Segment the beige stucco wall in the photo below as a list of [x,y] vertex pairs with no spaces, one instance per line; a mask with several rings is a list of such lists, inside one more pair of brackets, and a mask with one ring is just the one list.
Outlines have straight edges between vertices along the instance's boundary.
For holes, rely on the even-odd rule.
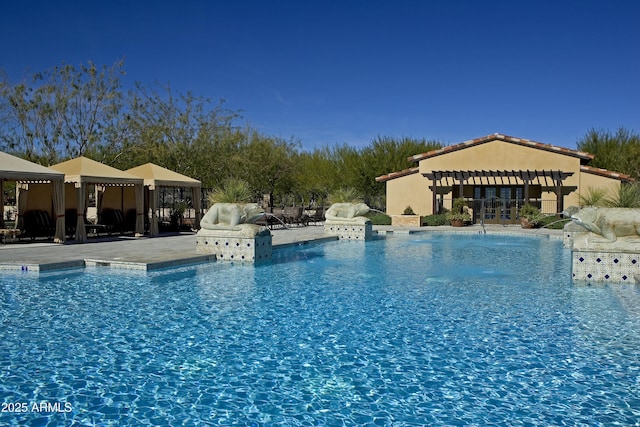
[[[561,170],[567,172],[573,172],[578,175],[580,166],[580,159],[570,156],[546,151],[536,148],[523,146],[499,140],[489,142],[437,156],[420,161],[419,166],[421,174],[435,170]],[[567,185],[577,185],[577,176],[574,184],[565,181]]]
[[590,173],[583,172],[580,176],[580,182],[578,191],[571,195],[572,197],[568,198],[568,204],[565,206],[579,206],[579,199],[581,195],[587,195],[590,188],[596,189],[602,189],[606,191],[608,197],[613,197],[618,191],[621,184],[619,180],[601,176]]
[[413,174],[404,176],[386,182],[386,191],[387,215],[401,215],[407,206],[411,206],[415,214],[420,215],[427,215],[431,213],[432,193],[429,189],[429,181],[417,172]]
[[[432,215],[432,196],[429,187],[433,183],[422,175],[434,171],[456,171],[475,170],[479,171],[542,170],[557,170],[574,173],[562,183],[565,190],[564,207],[578,204],[581,188],[583,192],[589,187],[606,187],[616,191],[620,184],[618,180],[580,172],[580,158],[573,156],[498,140],[494,140],[421,160],[419,164],[419,173],[392,179],[386,182],[387,190],[387,214],[401,214],[409,204],[418,215]],[[555,202],[554,183],[551,177],[540,181],[543,190],[542,200]],[[476,179],[476,183],[488,185],[494,182],[486,179]],[[554,210],[555,204],[547,202],[546,206]],[[458,184],[449,178],[448,186]],[[513,184],[522,184],[517,180],[511,178]],[[446,200],[452,198],[450,194],[444,196]]]

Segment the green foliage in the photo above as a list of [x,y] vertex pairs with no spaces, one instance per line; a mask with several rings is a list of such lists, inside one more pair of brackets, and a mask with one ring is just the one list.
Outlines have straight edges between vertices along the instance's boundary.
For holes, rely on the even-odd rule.
[[520,218],[527,219],[529,223],[533,226],[538,226],[541,222],[543,220],[544,216],[537,207],[527,203],[521,207],[518,214]]
[[588,152],[595,156],[590,164],[593,166],[627,174],[636,179],[640,179],[640,135],[621,127],[615,133],[605,130],[590,129],[582,138],[577,141],[577,149]]
[[453,201],[451,210],[445,213],[445,218],[449,221],[457,220],[470,221],[471,217],[469,210],[463,198],[458,198]]
[[556,215],[547,215],[543,216],[539,223],[540,228],[555,229],[562,229],[567,223],[571,221],[571,219]]
[[367,202],[377,197],[383,196],[385,192],[385,184],[374,181],[376,177],[392,172],[407,169],[416,165],[407,158],[414,155],[430,151],[442,147],[439,142],[422,139],[416,139],[407,137],[395,138],[384,136],[378,136],[367,146],[354,154],[358,155],[354,160],[357,179],[351,184],[361,192]]
[[329,194],[328,199],[329,204],[340,203],[362,203],[362,196],[356,189],[351,187],[341,188],[335,190]]
[[422,223],[426,226],[440,226],[449,225],[450,221],[447,217],[446,214],[433,214],[435,215],[430,215],[423,217]]
[[391,217],[385,214],[377,212],[370,212],[365,216],[370,219],[373,225],[391,225]]
[[275,195],[281,198],[290,194],[297,196],[300,192],[296,187],[297,163],[297,155],[300,144],[297,140],[284,140],[280,138],[267,137],[252,129],[245,130],[249,136],[247,146],[239,153],[241,160],[237,166],[236,171],[246,180],[253,191],[258,194],[266,194]]
[[607,192],[605,189],[601,188],[588,187],[586,192],[581,194],[580,197],[579,202],[581,206],[604,206]]
[[605,200],[605,206],[625,208],[640,208],[640,183],[634,183],[632,184],[622,184],[619,188],[618,192],[613,196],[610,197]]
[[0,128],[0,140],[4,149],[11,151],[21,151],[24,158],[47,165],[82,155],[102,144],[107,144],[109,139],[120,133],[117,128],[122,102],[121,84],[119,79],[124,73],[123,68],[124,62],[120,61],[109,67],[99,67],[91,62],[76,67],[68,64],[63,64],[44,71],[35,73],[17,84],[11,83],[5,74],[0,75],[0,122],[4,124]]
[[404,215],[416,215],[411,207],[412,206],[407,206],[404,211],[403,214]]
[[100,153],[103,161],[121,169],[126,169],[138,165],[151,162],[200,180],[204,187],[212,187],[217,183],[233,175],[237,154],[246,142],[246,135],[232,128],[232,124],[237,114],[225,109],[222,100],[215,104],[189,92],[182,94],[174,94],[170,87],[147,87],[137,84],[136,89],[129,92],[127,97],[128,107],[125,123],[128,131],[121,137],[113,139],[108,145],[103,147]]
[[208,199],[210,206],[216,203],[247,203],[252,201],[253,194],[248,183],[242,179],[228,178],[221,185],[221,186],[215,189],[209,194]]

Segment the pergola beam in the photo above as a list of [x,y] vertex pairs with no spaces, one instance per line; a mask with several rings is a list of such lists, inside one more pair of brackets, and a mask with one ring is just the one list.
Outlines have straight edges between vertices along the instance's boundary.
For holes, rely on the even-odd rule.
[[529,185],[533,182],[537,180],[541,185],[544,180],[544,185],[548,186],[547,178],[550,178],[553,182],[557,200],[557,208],[559,213],[563,210],[562,189],[562,182],[575,173],[556,170],[476,170],[440,170],[423,173],[423,176],[432,181],[432,187],[434,191],[433,201],[433,212],[437,212],[436,190],[440,181],[445,180],[445,185],[448,185],[448,179],[452,179],[454,185],[458,182],[460,198],[463,196],[463,191],[464,183],[471,180],[475,186],[477,177],[482,185],[482,178],[486,178],[490,186],[492,181],[494,185],[504,185],[505,179],[511,186],[511,178],[520,179],[524,184],[524,199],[525,203],[529,203]]

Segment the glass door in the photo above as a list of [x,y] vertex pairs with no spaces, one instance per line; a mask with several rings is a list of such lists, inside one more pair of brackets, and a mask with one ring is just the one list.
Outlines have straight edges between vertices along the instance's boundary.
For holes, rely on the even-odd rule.
[[500,209],[501,207],[500,216],[501,220],[505,221],[509,221],[513,216],[511,210],[511,187],[500,187]]

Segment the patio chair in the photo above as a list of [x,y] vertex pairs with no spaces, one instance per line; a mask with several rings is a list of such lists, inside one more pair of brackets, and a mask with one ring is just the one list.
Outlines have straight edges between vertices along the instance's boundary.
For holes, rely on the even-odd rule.
[[324,222],[325,218],[325,213],[326,209],[324,206],[320,206],[318,207],[317,207],[313,215],[309,217],[309,223],[313,222],[315,226],[319,223],[321,224]]
[[265,226],[272,230],[276,226],[284,226],[284,218],[282,215],[282,209],[278,208],[267,207],[265,210],[265,216],[256,221],[257,225]]
[[307,225],[308,221],[307,217],[304,213],[304,208],[301,206],[295,206],[293,207],[285,207],[283,213],[285,223],[293,225],[293,224],[298,225]]

